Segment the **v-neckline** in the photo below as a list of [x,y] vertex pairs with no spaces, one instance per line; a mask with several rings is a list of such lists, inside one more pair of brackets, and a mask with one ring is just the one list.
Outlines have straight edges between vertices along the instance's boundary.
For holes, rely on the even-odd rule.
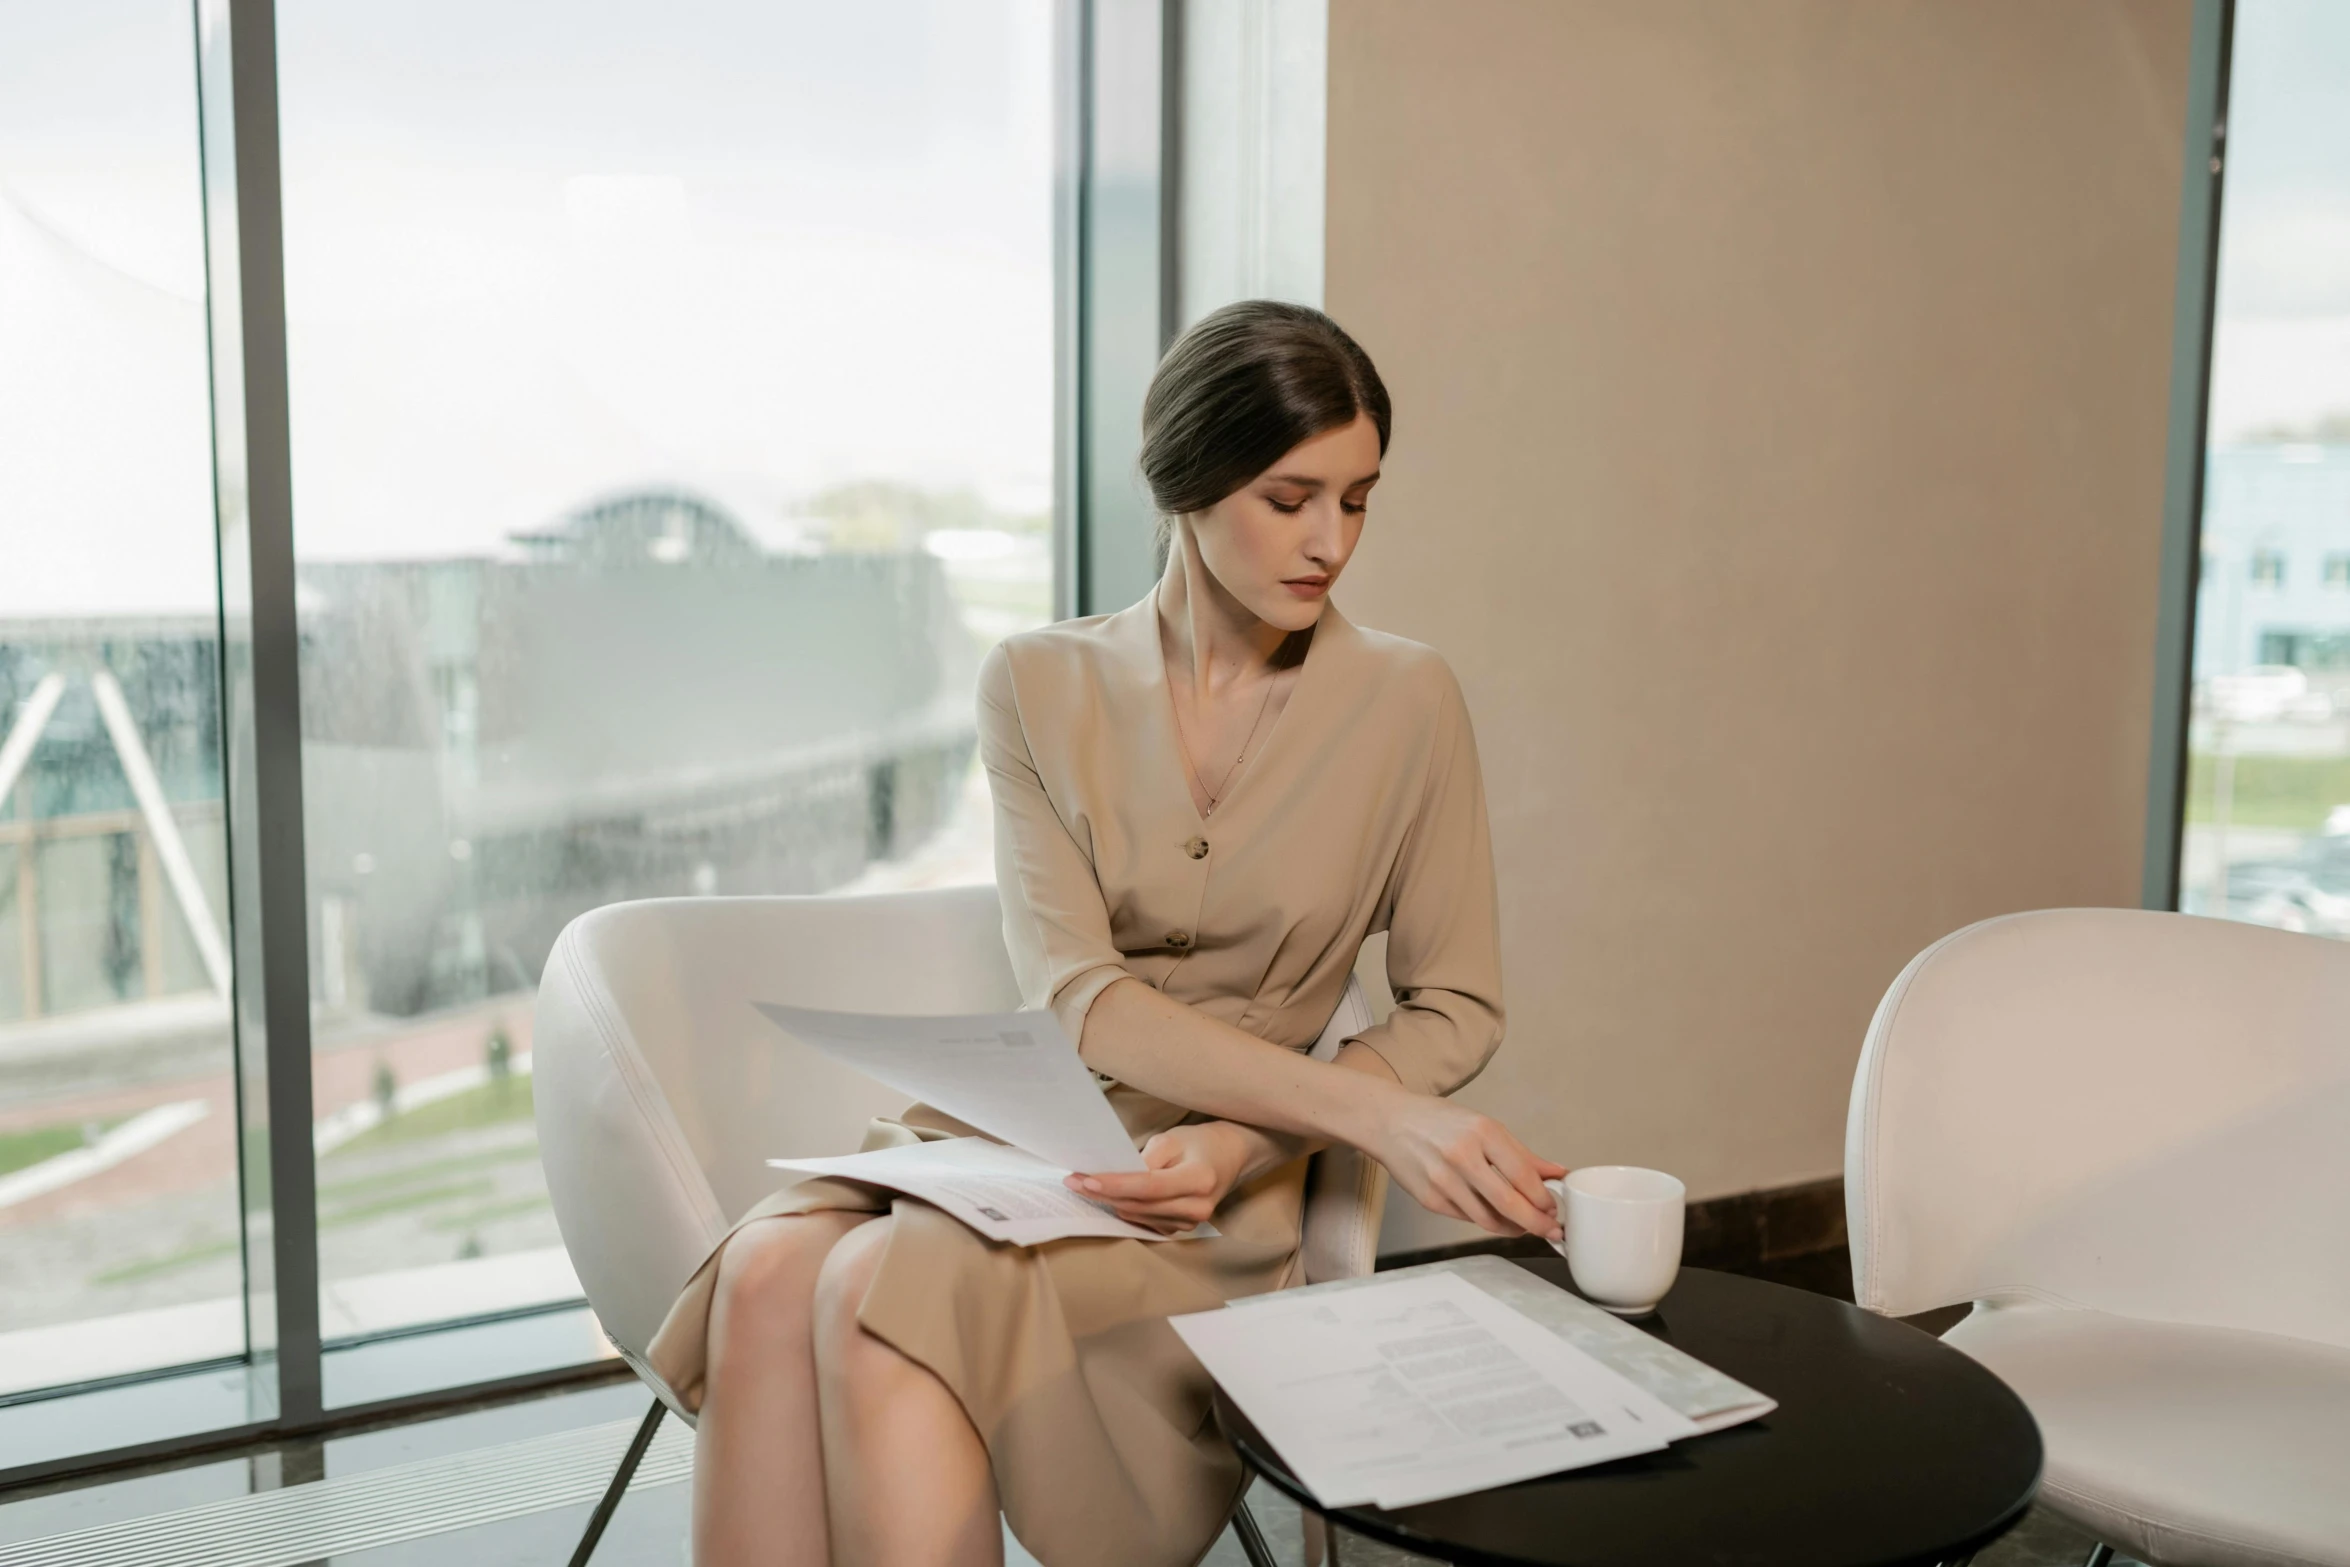
[[1228,777],[1226,791],[1212,802],[1208,812],[1202,813],[1191,791],[1193,768],[1175,705],[1171,677],[1162,643],[1157,608],[1156,585],[1138,607],[1143,611],[1152,669],[1159,694],[1159,707],[1168,737],[1173,743],[1179,795],[1197,827],[1207,829],[1216,808],[1227,809],[1253,773],[1260,771],[1304,689],[1305,681],[1336,608],[1327,601],[1311,632],[1305,654],[1300,660],[1290,692],[1256,752],[1252,766],[1242,765],[1237,775]]

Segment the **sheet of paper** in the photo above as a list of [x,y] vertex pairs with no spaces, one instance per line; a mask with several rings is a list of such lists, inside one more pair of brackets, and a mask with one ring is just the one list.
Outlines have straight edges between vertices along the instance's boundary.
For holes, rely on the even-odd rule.
[[[1437,1272],[1455,1273],[1537,1325],[1626,1377],[1693,1422],[1702,1435],[1766,1415],[1778,1407],[1773,1399],[1707,1365],[1678,1348],[1506,1259],[1490,1256],[1470,1256],[1307,1287],[1308,1294],[1345,1290]],[[1256,1296],[1232,1303],[1244,1307],[1276,1297]]]
[[1244,1307],[1170,1318],[1176,1331],[1315,1495],[1327,1505],[1407,1506],[1662,1448],[1696,1428],[1655,1398],[1453,1274],[1431,1274],[1336,1292],[1291,1292],[1253,1299]]
[[1128,1237],[1156,1241],[1214,1235],[1213,1227],[1202,1226],[1182,1237],[1169,1237],[1147,1227],[1132,1224],[1062,1184],[1068,1172],[1019,1149],[977,1138],[957,1138],[889,1148],[845,1156],[766,1161],[776,1168],[862,1180],[920,1197],[990,1239],[1028,1245],[1074,1236]]
[[1773,1399],[1702,1362],[1668,1342],[1499,1257],[1475,1256],[1440,1264],[1647,1391],[1690,1420],[1702,1435],[1760,1417],[1778,1408]]
[[1052,1013],[1037,1011],[985,1015],[902,1017],[830,1012],[755,1002],[756,1009],[792,1036],[861,1072],[1062,1169],[1094,1173],[1142,1170],[1144,1166],[1123,1126]]

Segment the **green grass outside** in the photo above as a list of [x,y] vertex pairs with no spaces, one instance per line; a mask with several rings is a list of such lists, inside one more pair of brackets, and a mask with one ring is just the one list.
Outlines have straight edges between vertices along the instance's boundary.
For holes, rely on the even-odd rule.
[[0,1174],[11,1173],[85,1146],[84,1130],[79,1124],[43,1126],[0,1135]]
[[547,1211],[550,1206],[549,1199],[541,1194],[481,1206],[470,1210],[435,1218],[427,1222],[431,1229],[443,1231],[465,1230],[503,1219]]
[[93,1131],[80,1122],[54,1124],[0,1134],[0,1176],[42,1163],[53,1157],[80,1149],[120,1123],[118,1119],[95,1123]]
[[[2318,830],[2333,807],[2350,802],[2350,757],[2254,756],[2235,758],[2229,823],[2236,826],[2287,828],[2308,832]],[[2207,753],[2190,754],[2186,818],[2192,824],[2213,822],[2214,759]]]
[[337,1148],[337,1155],[361,1154],[461,1132],[486,1129],[533,1118],[534,1108],[531,1080],[524,1074],[496,1080],[398,1114]]
[[[454,1180],[450,1177],[536,1159],[535,1147],[518,1146],[492,1149],[403,1169],[319,1183],[320,1227],[342,1227],[398,1212],[473,1199],[475,1207],[427,1221],[434,1230],[455,1230],[547,1208],[543,1194],[494,1204],[478,1201],[493,1194],[497,1184],[487,1176]],[[406,1113],[336,1149],[325,1162],[330,1169],[343,1155],[402,1147],[449,1133],[501,1125],[530,1118],[533,1112],[530,1080],[526,1075],[493,1082]],[[128,1284],[238,1253],[239,1243],[234,1238],[195,1244],[175,1251],[120,1264],[91,1276],[100,1286]],[[0,1175],[85,1145],[81,1124],[49,1126],[0,1135]]]
[[116,1266],[93,1276],[93,1282],[99,1285],[113,1285],[133,1282],[238,1253],[239,1241],[232,1239],[195,1244],[177,1251]]
[[[321,1182],[317,1190],[320,1202],[357,1199],[408,1187],[420,1181],[440,1180],[454,1174],[494,1168],[510,1164],[535,1161],[538,1155],[534,1145],[515,1145],[344,1179]],[[344,1150],[338,1149],[328,1156],[322,1167],[331,1170]]]
[[322,1207],[319,1217],[319,1228],[335,1228],[361,1222],[388,1214],[460,1199],[485,1197],[495,1190],[495,1182],[485,1177],[472,1180],[446,1183],[392,1194],[370,1201],[329,1210]]

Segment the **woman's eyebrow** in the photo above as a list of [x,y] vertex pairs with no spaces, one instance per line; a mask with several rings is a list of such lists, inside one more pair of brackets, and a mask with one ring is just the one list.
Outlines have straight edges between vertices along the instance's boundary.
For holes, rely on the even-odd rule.
[[[1327,481],[1315,476],[1305,475],[1273,473],[1265,476],[1266,482],[1292,485],[1311,491],[1319,491],[1327,486]],[[1369,474],[1350,481],[1342,488],[1352,489],[1375,482],[1381,477],[1381,473],[1376,470]]]

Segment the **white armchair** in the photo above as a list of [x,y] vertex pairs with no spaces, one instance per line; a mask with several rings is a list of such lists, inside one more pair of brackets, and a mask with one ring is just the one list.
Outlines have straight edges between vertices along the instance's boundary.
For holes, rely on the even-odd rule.
[[2350,945],[2217,920],[2142,911],[2085,909],[2016,914],[1970,926],[1927,948],[1894,981],[1868,1030],[1850,1101],[1845,1165],[1855,1291],[1861,1305],[1898,1316],[1973,1301],[1946,1341],[1984,1362],[2019,1392],[2042,1427],[2048,1461],[2042,1500],[2106,1542],[2162,1567],[2299,1567],[2350,1564]]
[[[868,1119],[904,1109],[905,1097],[789,1039],[750,1007],[754,998],[838,1010],[915,1014],[1013,1010],[1021,1001],[1002,942],[1000,907],[992,885],[861,897],[700,898],[622,902],[579,917],[561,934],[544,968],[534,1025],[533,1066],[540,1151],[556,1216],[572,1263],[608,1338],[659,1398],[631,1455],[640,1454],[664,1406],[691,1420],[642,1357],[676,1294],[735,1218],[779,1183],[764,1161],[780,1154],[822,1155],[855,1152]],[[1385,1190],[1384,1170],[1350,1149],[1318,1154],[1309,1174],[1303,1248],[1310,1281],[1371,1271]],[[1325,1057],[1373,1018],[1359,982],[1352,982],[1316,1053]],[[573,1561],[585,1561],[634,1464],[619,1473]],[[1235,1523],[1254,1557],[1258,1543],[1246,1511]]]

